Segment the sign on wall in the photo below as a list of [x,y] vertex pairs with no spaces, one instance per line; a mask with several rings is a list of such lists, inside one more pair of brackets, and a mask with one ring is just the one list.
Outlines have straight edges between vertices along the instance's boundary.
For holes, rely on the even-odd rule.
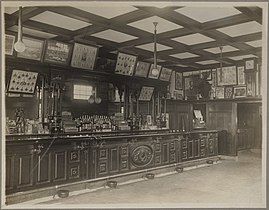
[[137,56],[132,55],[124,53],[119,52],[118,54],[116,66],[115,72],[116,74],[120,74],[125,75],[132,76],[134,72],[135,66],[137,60]]
[[139,98],[139,100],[144,101],[150,101],[154,90],[154,87],[151,87],[143,86],[140,93]]
[[27,59],[38,60],[36,61],[41,61],[42,57],[43,48],[44,42],[43,40],[35,39],[27,37],[23,37],[23,41],[25,45],[25,50],[23,52],[19,53],[18,51],[17,56],[18,57]]

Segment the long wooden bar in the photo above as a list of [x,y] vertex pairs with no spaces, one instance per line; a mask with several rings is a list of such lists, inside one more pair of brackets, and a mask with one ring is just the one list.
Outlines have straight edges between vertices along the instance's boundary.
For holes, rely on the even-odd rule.
[[[218,135],[217,131],[172,132],[167,130],[163,131],[135,132],[110,133],[88,134],[71,135],[69,134],[61,135],[45,136],[26,138],[15,136],[7,136],[6,147],[6,192],[8,196],[17,192],[31,190],[86,180],[109,177],[119,174],[127,174],[131,172],[137,172],[147,169],[153,169],[162,166],[168,165],[210,157],[214,157],[218,155]],[[16,138],[22,140],[15,140]]]

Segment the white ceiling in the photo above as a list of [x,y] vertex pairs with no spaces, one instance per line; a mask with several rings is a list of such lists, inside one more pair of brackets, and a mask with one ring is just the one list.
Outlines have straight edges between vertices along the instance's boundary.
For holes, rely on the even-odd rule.
[[4,10],[5,13],[9,14],[13,14],[15,12],[20,8],[16,7],[5,7]]
[[248,22],[231,26],[218,29],[217,30],[228,35],[232,37],[234,37],[242,35],[254,33],[259,32],[262,30],[261,25],[255,21],[252,21]]
[[[54,34],[53,34],[40,31],[31,29],[29,28],[23,27],[23,34],[25,34],[35,36],[41,38],[48,39],[58,36]],[[11,31],[17,32],[18,30],[18,26],[13,26],[8,29]]]
[[138,9],[132,6],[113,7],[109,6],[105,6],[99,7],[95,6],[91,7],[77,6],[75,8],[91,13],[105,18],[109,19],[128,13],[136,10]]
[[110,29],[107,30],[90,35],[92,36],[108,40],[119,43],[131,40],[138,38],[137,37],[123,33]]
[[220,63],[218,61],[212,60],[207,60],[205,61],[195,62],[202,65],[206,65]]
[[127,24],[129,25],[142,30],[152,33],[154,33],[154,27],[153,22],[158,22],[158,24],[156,28],[157,29],[157,33],[161,33],[172,30],[182,28],[184,28],[181,26],[166,20],[157,16],[153,16],[151,17],[134,22]]
[[262,40],[256,40],[254,41],[247,42],[245,43],[253,47],[262,47]]
[[[146,50],[153,52],[154,52],[154,43],[151,43],[142,45],[135,46],[138,48]],[[161,51],[165,50],[172,49],[171,47],[167,46],[157,43],[157,51]]]
[[80,29],[90,25],[92,24],[82,21],[72,18],[49,11],[44,11],[46,12],[41,13],[38,15],[31,18],[31,20],[37,21],[43,23],[44,23],[62,28],[64,28],[72,31]]
[[239,60],[243,60],[243,59],[256,57],[258,57],[252,54],[247,54],[249,55],[245,55],[239,56],[229,57],[230,59],[238,61]]
[[209,7],[185,7],[175,10],[177,12],[184,15],[201,23],[202,23],[219,19],[235,15],[240,14],[241,12],[234,8],[230,7],[224,8],[226,7],[213,7],[215,8]]
[[171,39],[173,40],[187,45],[191,45],[203,43],[213,41],[215,40],[211,38],[203,35],[199,33],[195,33],[195,34],[188,35],[175,38]]
[[[237,51],[238,49],[234,47],[227,45],[225,47],[224,45],[222,51],[223,53],[228,52]],[[219,47],[215,47],[213,48],[203,49],[206,51],[216,54],[221,53],[221,51]]]
[[195,57],[199,57],[199,55],[194,54],[187,52],[183,53],[181,53],[170,55],[173,57],[179,58],[182,59]]

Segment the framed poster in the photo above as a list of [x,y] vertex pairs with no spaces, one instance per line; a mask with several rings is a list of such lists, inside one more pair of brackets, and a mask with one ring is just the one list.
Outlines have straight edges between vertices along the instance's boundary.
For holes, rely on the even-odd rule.
[[148,78],[157,79],[158,79],[160,74],[161,70],[162,67],[159,65],[157,65],[157,67],[158,73],[156,75],[152,73],[152,72],[154,65],[155,64],[151,64],[149,73]]
[[117,61],[115,71],[116,74],[119,74],[131,76],[133,75],[137,59],[137,56],[132,55],[120,52],[119,52],[117,57]]
[[74,67],[85,69],[93,70],[96,60],[98,49],[97,47],[90,46],[82,44],[76,43],[74,45],[71,63],[71,66]]
[[247,91],[245,86],[243,87],[234,87],[234,98],[240,98],[248,96],[247,95]]
[[225,86],[224,91],[224,98],[229,99],[233,98],[233,87],[231,86]]
[[13,70],[12,73],[9,85],[8,92],[18,93],[22,93],[33,94],[35,90],[38,75],[39,74],[35,72],[31,72],[20,70]]
[[15,36],[6,34],[5,37],[5,54],[8,55],[13,55],[14,47],[15,40]]
[[151,64],[149,63],[138,61],[140,62],[137,62],[135,73],[135,76],[144,77],[146,78],[148,75],[149,69]]
[[245,85],[245,77],[244,66],[239,66],[241,67],[237,67],[237,73],[238,81],[238,85]]
[[201,70],[201,78],[205,80],[212,80],[212,73],[211,69],[207,69],[209,70]]
[[217,84],[218,86],[231,85],[237,85],[237,75],[236,66],[230,66],[228,67],[218,68],[217,71]]
[[20,53],[18,51],[17,56],[18,57],[27,59],[38,60],[36,61],[41,61],[42,57],[43,48],[44,44],[44,40],[35,39],[28,37],[23,37],[23,39],[22,39],[25,45],[25,51]]
[[176,90],[180,90],[183,89],[183,77],[182,73],[176,72],[175,73],[175,88]]
[[170,81],[171,76],[172,72],[172,70],[167,68],[162,68],[161,73],[159,79],[163,81]]
[[144,101],[150,101],[154,90],[154,87],[151,87],[143,86],[140,92],[139,99],[139,100]]
[[45,52],[44,58],[44,62],[53,63],[55,63],[67,65],[69,62],[71,54],[71,49],[72,45],[54,40],[47,40]]
[[223,99],[224,97],[224,87],[215,87],[215,97],[218,99]]

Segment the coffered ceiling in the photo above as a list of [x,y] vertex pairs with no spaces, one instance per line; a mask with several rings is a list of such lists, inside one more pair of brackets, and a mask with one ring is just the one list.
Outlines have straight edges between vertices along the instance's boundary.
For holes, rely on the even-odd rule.
[[[100,7],[96,6],[54,7],[23,7],[23,34],[46,39],[54,39],[66,42],[81,42],[87,44],[92,44],[100,46],[99,52],[99,56],[116,59],[116,52],[119,51],[138,55],[139,59],[144,61],[153,62],[153,35],[154,29],[153,22],[158,22],[157,29],[157,50],[158,64],[180,71],[188,71],[219,67],[221,61],[220,57],[220,46],[223,46],[223,55],[222,61],[224,65],[233,65],[244,58],[255,57],[261,57],[262,19],[262,9],[258,7],[182,7],[178,6],[168,7],[155,5],[149,6],[141,6],[137,5],[125,5],[111,8],[109,5]],[[4,7],[5,17],[5,27],[6,31],[17,31],[18,8],[14,7]]]

